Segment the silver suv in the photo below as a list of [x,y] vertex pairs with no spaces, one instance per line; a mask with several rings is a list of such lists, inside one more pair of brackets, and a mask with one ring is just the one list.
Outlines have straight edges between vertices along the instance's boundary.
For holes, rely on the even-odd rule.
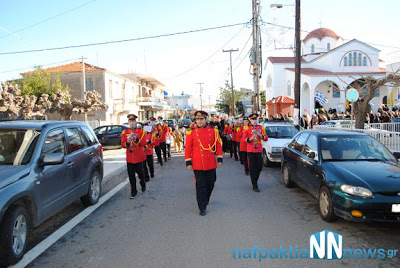
[[29,235],[29,228],[35,227],[79,198],[86,205],[91,205],[97,203],[101,194],[101,183],[103,176],[103,157],[102,148],[92,130],[86,123],[69,121],[25,121],[18,121],[0,122],[0,265],[7,265],[17,263],[24,255]]

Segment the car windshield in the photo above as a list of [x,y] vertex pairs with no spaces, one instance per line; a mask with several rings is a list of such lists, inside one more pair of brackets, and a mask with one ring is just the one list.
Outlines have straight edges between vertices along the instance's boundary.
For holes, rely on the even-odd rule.
[[287,125],[289,126],[265,126],[266,133],[269,139],[270,138],[276,138],[289,139],[291,138],[298,133],[298,131],[295,127],[291,126]]
[[373,138],[369,136],[331,136],[327,137],[321,137],[321,151],[322,159],[326,161],[388,161],[392,162],[397,163],[397,161],[394,157],[389,150],[380,143]]
[[33,154],[40,133],[35,130],[30,129],[28,130],[2,129],[0,129],[0,165],[25,165],[29,163]]

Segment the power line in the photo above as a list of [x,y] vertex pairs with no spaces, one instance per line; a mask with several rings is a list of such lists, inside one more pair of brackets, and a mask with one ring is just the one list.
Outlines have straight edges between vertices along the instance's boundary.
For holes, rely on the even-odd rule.
[[20,68],[12,70],[5,71],[1,71],[0,74],[13,72],[25,70],[29,68],[34,68],[38,66],[47,66],[51,65],[58,64],[66,62],[69,62],[73,60],[77,60],[78,58],[74,59],[72,59],[56,62],[44,64],[40,64],[35,66],[31,66],[23,68]]
[[[25,27],[13,32],[13,33],[17,33],[33,27],[48,21],[58,17],[66,14],[70,12],[80,8],[89,4],[96,1],[97,0],[93,0],[91,1],[90,1],[81,5],[71,9],[59,14],[52,17],[50,17],[44,20]],[[0,39],[8,36],[12,34],[10,33],[6,35],[0,37]]]
[[74,45],[61,47],[32,50],[9,52],[0,53],[0,56],[5,55],[21,54],[48,51],[68,49],[74,48],[87,47],[101,45],[120,43],[127,42],[158,38],[171,36],[187,34],[191,33],[207,31],[225,28],[233,27],[241,25],[245,25],[249,22],[244,22],[246,23],[240,23],[228,25],[212,27],[208,28],[179,32],[168,34],[164,34],[153,36],[142,37],[138,38],[126,39],[122,40],[110,41],[95,43],[79,45]]

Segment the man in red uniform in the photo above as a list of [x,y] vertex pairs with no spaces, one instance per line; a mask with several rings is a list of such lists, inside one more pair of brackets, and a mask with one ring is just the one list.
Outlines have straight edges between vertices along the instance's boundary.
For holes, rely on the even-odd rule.
[[239,151],[241,163],[244,167],[245,173],[247,175],[249,175],[249,169],[247,157],[247,143],[246,141],[242,141],[243,133],[249,129],[249,118],[247,117],[243,117],[243,125],[238,133],[239,135],[238,139],[240,142],[240,149]]
[[258,181],[260,173],[261,172],[263,163],[262,158],[262,141],[267,141],[268,139],[267,135],[263,126],[257,125],[258,114],[254,113],[249,116],[251,124],[248,129],[248,130],[243,133],[242,141],[247,142],[247,155],[250,174],[252,184],[254,192],[260,192],[258,185]]
[[131,186],[131,199],[135,198],[136,194],[137,194],[135,173],[138,174],[140,181],[142,192],[146,192],[145,173],[145,166],[146,156],[144,151],[144,147],[146,144],[145,133],[144,129],[137,128],[137,124],[136,120],[137,116],[133,114],[129,114],[128,117],[129,126],[130,128],[123,131],[121,139],[121,146],[126,149],[126,157],[128,174]]
[[166,136],[169,129],[168,128],[168,124],[165,122],[163,122],[163,118],[162,116],[158,116],[158,118],[160,125],[158,126],[157,127],[160,134],[160,140],[159,138],[160,144],[160,148],[162,151],[164,159],[164,162],[167,162],[167,158],[166,143]]
[[163,165],[163,163],[161,155],[160,141],[161,139],[162,138],[160,133],[159,132],[160,128],[156,124],[156,118],[152,117],[150,119],[150,124],[152,127],[152,132],[154,135],[154,148],[157,156],[158,162],[162,167]]
[[[148,182],[150,178],[154,178],[154,169],[153,150],[154,142],[155,138],[155,134],[154,134],[151,132],[146,132],[145,138],[146,140],[147,145],[144,148],[146,156],[146,162],[145,166],[146,172],[145,171],[146,178],[146,182]],[[144,126],[148,126],[147,122]],[[150,171],[150,175],[149,177],[149,173]]]
[[232,136],[233,132],[232,125],[233,124],[229,123],[225,126],[223,133],[224,137],[225,137],[227,142],[226,147],[227,149],[230,153],[230,157],[231,159],[233,155],[232,146]]
[[[216,168],[221,166],[223,161],[222,143],[217,129],[212,128],[206,124],[207,113],[203,111],[197,111],[195,114],[196,125],[187,131],[186,137],[185,156],[185,160],[187,168],[194,171],[197,201],[201,216],[206,215],[206,208],[209,202],[211,194],[213,190],[216,179]],[[215,151],[217,155],[217,162],[215,159]]]

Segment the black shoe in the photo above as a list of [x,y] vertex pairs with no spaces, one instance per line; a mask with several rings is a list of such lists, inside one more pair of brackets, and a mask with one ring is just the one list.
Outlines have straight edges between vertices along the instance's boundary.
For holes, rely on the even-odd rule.
[[145,185],[141,187],[143,193],[144,192],[146,191],[146,185]]
[[239,161],[236,157],[235,160],[235,161]]
[[132,195],[131,194],[130,199],[135,199],[136,195],[136,194]]
[[149,182],[150,179],[148,177],[144,180],[147,182]]
[[257,192],[261,192],[260,191],[258,187],[253,187],[253,191]]
[[245,173],[248,177],[250,175],[249,172],[250,171],[245,171]]
[[154,178],[154,174],[151,174],[151,178]]
[[160,163],[161,166],[163,166],[163,163]]
[[200,210],[199,214],[202,216],[205,216],[206,214],[206,210]]

